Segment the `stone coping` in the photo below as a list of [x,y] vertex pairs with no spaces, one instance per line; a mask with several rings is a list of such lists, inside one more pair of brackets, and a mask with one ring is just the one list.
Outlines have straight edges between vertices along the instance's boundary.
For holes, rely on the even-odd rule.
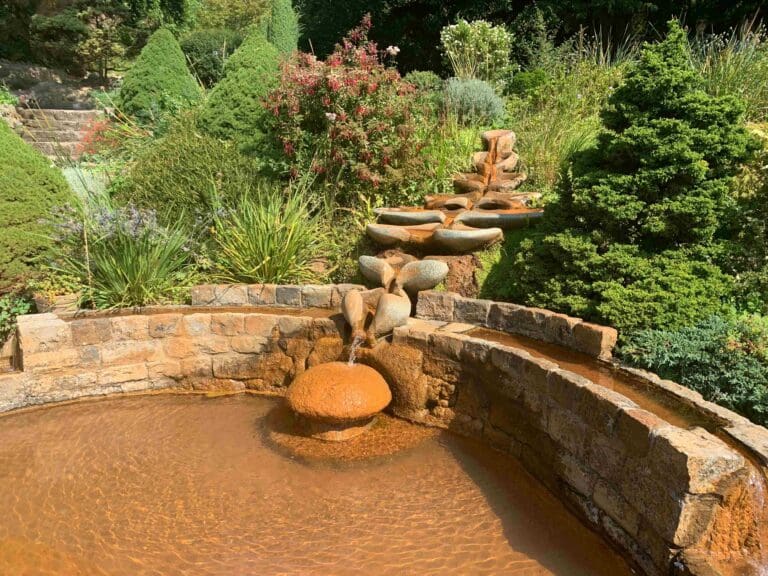
[[[597,359],[609,357],[616,332],[545,311],[427,291],[419,295],[417,314],[451,320],[410,319],[407,325],[396,329],[390,342],[360,353],[360,359],[383,373],[393,391],[392,413],[414,421],[450,429],[478,439],[514,456],[587,522],[630,557],[645,574],[662,575],[688,551],[695,552],[716,524],[719,503],[727,501],[733,489],[749,482],[749,461],[768,464],[768,431],[725,409],[703,400],[699,394],[646,372],[622,368],[651,386],[709,416],[714,427],[685,429],[669,424],[624,396],[515,347],[468,335],[476,327],[500,328],[577,349]],[[196,287],[192,302],[197,306],[210,297],[212,304],[201,310],[170,308],[126,315],[66,317],[46,313],[19,317],[17,336],[22,372],[0,375],[0,412],[91,396],[165,389],[209,391],[255,391],[282,395],[293,378],[311,366],[344,358],[348,330],[341,317],[306,317],[294,309],[310,303],[317,308],[333,308],[345,289],[364,289],[356,285],[273,288],[264,285],[226,287]],[[294,308],[284,314],[257,312],[254,297],[264,300],[262,306]],[[733,443],[746,448],[748,459]]]
[[585,322],[580,319],[543,309],[527,307],[515,304],[468,298],[452,293],[432,291],[419,292],[416,310],[416,318],[449,322],[466,323],[560,345],[600,359],[610,359],[618,336],[616,329]]
[[318,285],[232,284],[204,285],[193,287],[191,291],[191,305],[196,306],[281,306],[299,308],[338,308],[344,295],[351,290],[366,290],[365,286],[356,284]]

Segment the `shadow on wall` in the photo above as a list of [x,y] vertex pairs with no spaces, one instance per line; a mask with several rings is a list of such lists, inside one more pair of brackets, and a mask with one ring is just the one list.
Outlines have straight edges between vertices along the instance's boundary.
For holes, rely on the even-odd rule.
[[514,290],[515,282],[512,267],[515,258],[520,251],[522,242],[536,233],[535,228],[529,227],[523,229],[506,231],[502,244],[494,247],[490,250],[479,254],[482,267],[477,273],[479,288],[479,298],[500,301],[519,301]]

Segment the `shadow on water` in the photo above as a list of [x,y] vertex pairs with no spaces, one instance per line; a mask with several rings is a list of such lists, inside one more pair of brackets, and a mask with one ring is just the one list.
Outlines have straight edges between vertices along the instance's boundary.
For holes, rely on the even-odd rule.
[[502,523],[504,534],[511,547],[530,560],[526,562],[521,561],[519,573],[528,573],[536,565],[557,576],[628,576],[633,573],[626,562],[596,533],[582,523],[514,458],[496,451],[474,440],[461,437],[445,430],[439,438],[440,444],[451,453],[462,469],[480,489],[490,507]]

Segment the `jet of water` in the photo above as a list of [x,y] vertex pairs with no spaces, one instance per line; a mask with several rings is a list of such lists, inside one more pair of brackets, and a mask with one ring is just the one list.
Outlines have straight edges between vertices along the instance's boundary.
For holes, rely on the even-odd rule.
[[350,351],[348,363],[349,366],[353,366],[357,355],[357,351],[364,340],[364,335],[360,334],[356,334],[354,337],[350,347]]

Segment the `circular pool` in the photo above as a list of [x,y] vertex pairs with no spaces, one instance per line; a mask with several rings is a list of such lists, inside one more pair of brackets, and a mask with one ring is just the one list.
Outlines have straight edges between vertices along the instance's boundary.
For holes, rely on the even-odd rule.
[[505,456],[446,432],[431,436],[414,448],[372,461],[340,464],[299,462],[272,449],[265,435],[265,419],[278,400],[243,395],[210,399],[197,396],[158,395],[92,401],[29,411],[0,417],[0,574],[131,574],[262,574],[508,574],[577,576],[630,575],[627,565],[596,535],[585,528],[515,463]]

